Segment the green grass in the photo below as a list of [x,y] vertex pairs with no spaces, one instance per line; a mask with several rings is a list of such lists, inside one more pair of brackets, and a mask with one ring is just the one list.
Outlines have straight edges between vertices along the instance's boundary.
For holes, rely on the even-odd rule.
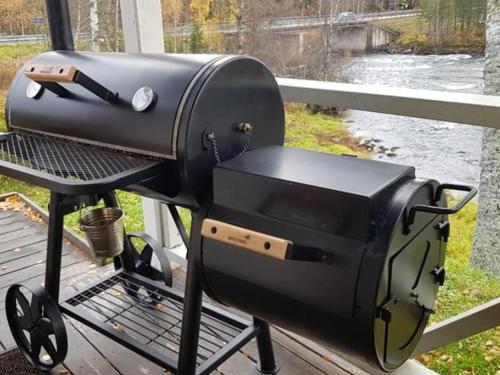
[[420,17],[416,16],[415,17],[411,17],[395,19],[389,19],[376,21],[376,23],[393,30],[401,34],[416,33],[421,32],[427,27],[427,23],[424,23]]
[[305,149],[336,154],[348,154],[366,157],[366,151],[357,146],[357,140],[350,135],[341,117],[334,117],[319,113],[313,115],[304,110],[303,107],[296,105],[287,105],[286,118],[286,128],[285,145],[288,147]]
[[[452,232],[450,238],[446,263],[447,273],[447,281],[439,293],[438,302],[435,307],[437,312],[432,318],[432,322],[440,321],[499,296],[500,292],[500,280],[492,277],[480,270],[468,268],[468,264],[475,227],[476,211],[476,204],[472,203],[458,214],[451,217]],[[286,118],[286,146],[291,147],[309,149],[324,152],[342,154],[355,154],[362,157],[369,157],[364,150],[357,147],[357,140],[352,138],[340,117],[333,117],[321,114],[311,115],[298,105],[287,105]],[[500,329],[498,328],[418,357],[425,365],[441,374],[497,375],[500,370],[499,356],[500,352]],[[143,230],[141,198],[131,193],[119,192],[119,198],[126,215],[125,225],[128,231]],[[10,179],[0,179],[0,194],[13,191],[23,193],[43,208],[47,207],[49,195],[48,191]],[[13,59],[19,64],[34,53],[44,50],[44,46],[21,46],[0,46],[0,67],[4,64],[10,64]],[[78,230],[78,214],[71,214],[66,219],[66,224]],[[400,30],[411,32],[411,22],[397,20]],[[189,225],[189,213],[185,210],[180,210],[185,224]],[[0,131],[5,131],[5,123],[0,115]],[[0,87],[3,91],[7,87]],[[2,101],[0,90],[0,102]]]
[[48,50],[48,45],[40,43],[38,44],[28,44],[6,45],[0,45],[0,60],[24,59],[28,56],[43,52]]
[[[477,204],[472,202],[457,214],[450,217],[451,231],[446,261],[447,279],[445,284],[440,290],[435,308],[437,313],[433,315],[431,323],[443,320],[478,305],[496,298],[500,295],[500,278],[495,278],[480,270],[467,267],[471,252],[475,227]],[[496,375],[500,369],[500,327],[481,334],[441,348],[418,358],[424,364],[440,374],[489,374]]]

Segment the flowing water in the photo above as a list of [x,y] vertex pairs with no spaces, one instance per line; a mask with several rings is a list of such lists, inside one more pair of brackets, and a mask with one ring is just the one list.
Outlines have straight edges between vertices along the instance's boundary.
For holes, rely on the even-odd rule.
[[[376,152],[382,147],[386,152],[376,154],[375,159],[416,166],[418,176],[438,179],[442,182],[454,182],[478,185],[480,171],[479,166],[481,151],[481,129],[472,126],[351,110],[347,112],[346,120],[354,133],[362,138],[375,140]],[[465,55],[417,56],[409,55],[368,55],[354,58],[346,67],[345,72],[350,83],[386,85],[399,87],[480,94],[483,89],[483,74],[484,58]]]

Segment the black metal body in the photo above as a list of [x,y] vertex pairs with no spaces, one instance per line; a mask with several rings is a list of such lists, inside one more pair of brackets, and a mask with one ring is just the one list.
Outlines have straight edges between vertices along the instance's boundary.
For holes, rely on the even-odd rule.
[[[438,286],[443,280],[447,234],[449,230],[445,196],[439,192],[443,189],[436,181],[416,179],[412,167],[276,147],[265,147],[221,164],[214,171],[214,202],[208,213],[209,218],[292,241],[291,253],[298,250],[326,255],[279,260],[231,245],[207,238],[203,238],[200,257],[205,290],[212,298],[265,320],[307,336],[386,370],[394,370],[410,357],[423,331],[432,309]],[[412,216],[412,222],[408,223],[408,213],[423,205],[434,208]]]
[[46,5],[52,46],[52,50],[74,50],[74,43],[71,25],[71,21],[68,3],[67,0],[45,0]]
[[[64,88],[67,94],[60,96],[46,90],[34,98],[28,97],[26,92],[31,81],[24,74],[25,68],[20,69],[12,83],[7,99],[6,118],[9,129],[14,132],[33,134],[100,147],[154,158],[163,163],[161,171],[147,175],[133,183],[120,185],[144,195],[189,207],[198,207],[209,193],[211,172],[218,158],[225,160],[236,156],[248,147],[252,149],[268,145],[282,145],[284,137],[284,110],[279,90],[273,75],[263,64],[252,58],[241,56],[199,55],[153,55],[106,53],[84,53],[58,51],[43,54],[31,60],[27,66],[74,66],[78,71],[76,77],[87,76],[110,92],[70,83],[50,83]],[[132,104],[134,95],[141,87],[150,87],[156,96],[152,108],[143,112],[134,111]],[[56,191],[60,188],[49,177],[44,186]],[[111,103],[100,97],[109,97],[109,92],[118,95]],[[243,131],[241,124],[250,124],[251,134]],[[207,140],[209,134],[213,135],[215,142]],[[64,191],[75,195],[77,191]]]

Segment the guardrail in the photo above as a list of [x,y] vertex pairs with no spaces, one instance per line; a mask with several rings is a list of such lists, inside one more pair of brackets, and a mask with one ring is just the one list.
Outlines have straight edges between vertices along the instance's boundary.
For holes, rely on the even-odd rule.
[[38,34],[34,35],[10,35],[0,36],[0,44],[12,44],[23,43],[36,42],[48,40],[48,35],[44,34]]
[[[32,35],[0,35],[0,44],[10,44],[27,43],[31,43],[44,42],[49,40],[49,34],[34,34]],[[90,33],[81,33],[75,34],[75,38],[79,38],[81,40],[89,40],[91,37]]]

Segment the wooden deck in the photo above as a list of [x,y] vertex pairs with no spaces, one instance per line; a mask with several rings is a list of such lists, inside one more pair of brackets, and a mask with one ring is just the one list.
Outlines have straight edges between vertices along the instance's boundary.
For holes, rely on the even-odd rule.
[[[0,211],[0,351],[15,346],[6,322],[4,307],[5,294],[10,285],[17,282],[43,283],[45,270],[46,224],[28,221],[22,212]],[[54,374],[99,374],[103,375],[132,374],[164,375],[166,371],[71,318],[66,318],[66,328],[68,332],[69,352],[64,364],[53,371]],[[323,374],[332,375],[352,373],[334,362],[328,352],[318,346],[309,345],[284,331],[273,329],[274,350],[281,369],[280,374],[293,375],[319,375]],[[112,267],[108,266],[98,268],[67,242],[63,252],[61,283],[61,297],[67,296],[94,282],[113,271]],[[255,339],[222,365],[216,373],[244,375],[259,374],[255,366],[258,359]],[[183,289],[185,275],[183,268],[178,268],[174,275],[176,288]]]

